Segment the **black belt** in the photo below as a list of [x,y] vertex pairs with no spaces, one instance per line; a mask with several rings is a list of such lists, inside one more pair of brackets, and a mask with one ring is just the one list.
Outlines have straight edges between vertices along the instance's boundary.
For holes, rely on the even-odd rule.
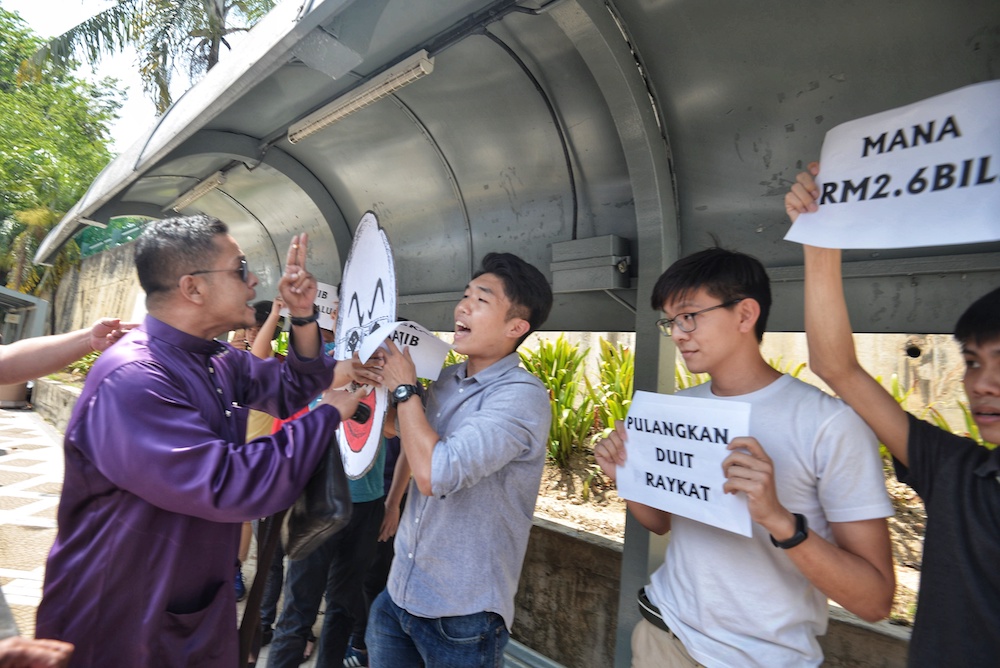
[[637,600],[640,613],[645,619],[658,628],[666,632],[672,636],[677,637],[670,629],[663,619],[660,610],[649,600],[643,587],[638,591]]

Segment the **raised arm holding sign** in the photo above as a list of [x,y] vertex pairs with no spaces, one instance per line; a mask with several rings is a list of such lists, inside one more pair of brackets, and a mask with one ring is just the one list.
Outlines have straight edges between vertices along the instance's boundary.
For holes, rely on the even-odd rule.
[[[910,666],[993,665],[1000,654],[1000,574],[991,555],[1000,554],[1000,536],[995,519],[1000,516],[1000,449],[991,450],[909,415],[857,360],[842,282],[840,249],[805,246],[805,323],[812,369],[860,415],[889,449],[894,459],[897,477],[918,492],[926,504],[928,519],[916,619],[910,647]],[[974,302],[960,318],[953,331],[967,361],[963,381],[973,417],[985,441],[1000,443],[1000,289],[995,289]],[[790,219],[800,225],[822,228],[823,220],[815,215],[822,192],[816,182],[821,166],[814,162],[799,176],[784,201]]]

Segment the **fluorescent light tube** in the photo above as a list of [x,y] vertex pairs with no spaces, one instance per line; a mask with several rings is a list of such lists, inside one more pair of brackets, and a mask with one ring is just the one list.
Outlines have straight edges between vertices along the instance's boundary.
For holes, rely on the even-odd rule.
[[172,203],[163,209],[163,211],[173,210],[178,211],[188,206],[208,193],[225,184],[226,180],[226,176],[224,172],[218,171],[200,182],[184,193],[180,196]]
[[424,49],[373,78],[360,86],[291,125],[287,134],[288,141],[295,144],[316,132],[369,105],[392,94],[412,82],[432,72],[434,67],[434,61]]

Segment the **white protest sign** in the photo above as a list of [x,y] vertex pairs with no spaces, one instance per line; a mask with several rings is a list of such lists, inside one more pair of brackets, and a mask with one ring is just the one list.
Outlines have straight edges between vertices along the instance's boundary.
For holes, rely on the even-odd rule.
[[1000,80],[972,85],[910,105],[842,124],[827,132],[821,153],[820,173],[816,181],[820,190],[819,211],[801,215],[784,239],[821,247],[844,248],[902,248],[982,242],[1000,240],[1000,107]]
[[730,531],[748,537],[752,535],[752,525],[745,494],[724,494],[723,486],[726,481],[721,464],[730,453],[726,446],[731,440],[749,433],[750,405],[743,402],[715,400],[636,391],[625,421],[628,436],[626,464],[617,469],[617,489],[621,497]]
[[[317,281],[317,292],[314,302],[319,311],[319,316],[318,323],[319,327],[327,330],[334,331],[336,324],[332,312],[338,308],[339,302],[337,295],[337,286]],[[280,311],[280,316],[287,317],[291,314],[286,305]]]
[[[390,324],[384,337],[391,339],[400,350],[408,348],[414,363],[418,377],[430,380],[437,380],[448,352],[451,348],[450,344],[438,338],[430,331],[413,321],[401,321]],[[384,345],[385,339],[378,340],[374,337],[369,337],[360,348],[359,355],[361,361],[366,362],[376,350]]]
[[[339,360],[350,359],[370,338],[380,343],[386,336],[380,331],[396,321],[396,278],[394,260],[388,238],[373,212],[366,212],[359,223],[344,268],[341,291],[342,297],[335,332],[335,357]],[[372,467],[378,453],[385,414],[389,402],[388,391],[384,386],[378,386],[361,401],[371,409],[371,418],[363,424],[349,419],[341,422],[337,434],[346,473],[349,479],[361,478]]]
[[339,302],[337,294],[337,286],[317,281],[317,294],[315,299],[315,303],[319,310],[319,315],[318,324],[320,328],[332,331],[334,331],[336,326],[334,315],[334,311],[338,308]]

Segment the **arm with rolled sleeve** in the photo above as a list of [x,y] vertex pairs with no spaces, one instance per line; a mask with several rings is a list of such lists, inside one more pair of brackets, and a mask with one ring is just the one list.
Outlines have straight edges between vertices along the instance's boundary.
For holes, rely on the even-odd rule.
[[436,443],[433,451],[431,465],[431,492],[436,495],[445,495],[473,485],[482,479],[495,473],[513,460],[529,456],[532,441],[547,439],[551,418],[551,409],[546,392],[539,384],[518,379],[514,382],[505,382],[485,391],[481,401],[474,410],[466,410],[462,420],[456,423],[456,428]]

